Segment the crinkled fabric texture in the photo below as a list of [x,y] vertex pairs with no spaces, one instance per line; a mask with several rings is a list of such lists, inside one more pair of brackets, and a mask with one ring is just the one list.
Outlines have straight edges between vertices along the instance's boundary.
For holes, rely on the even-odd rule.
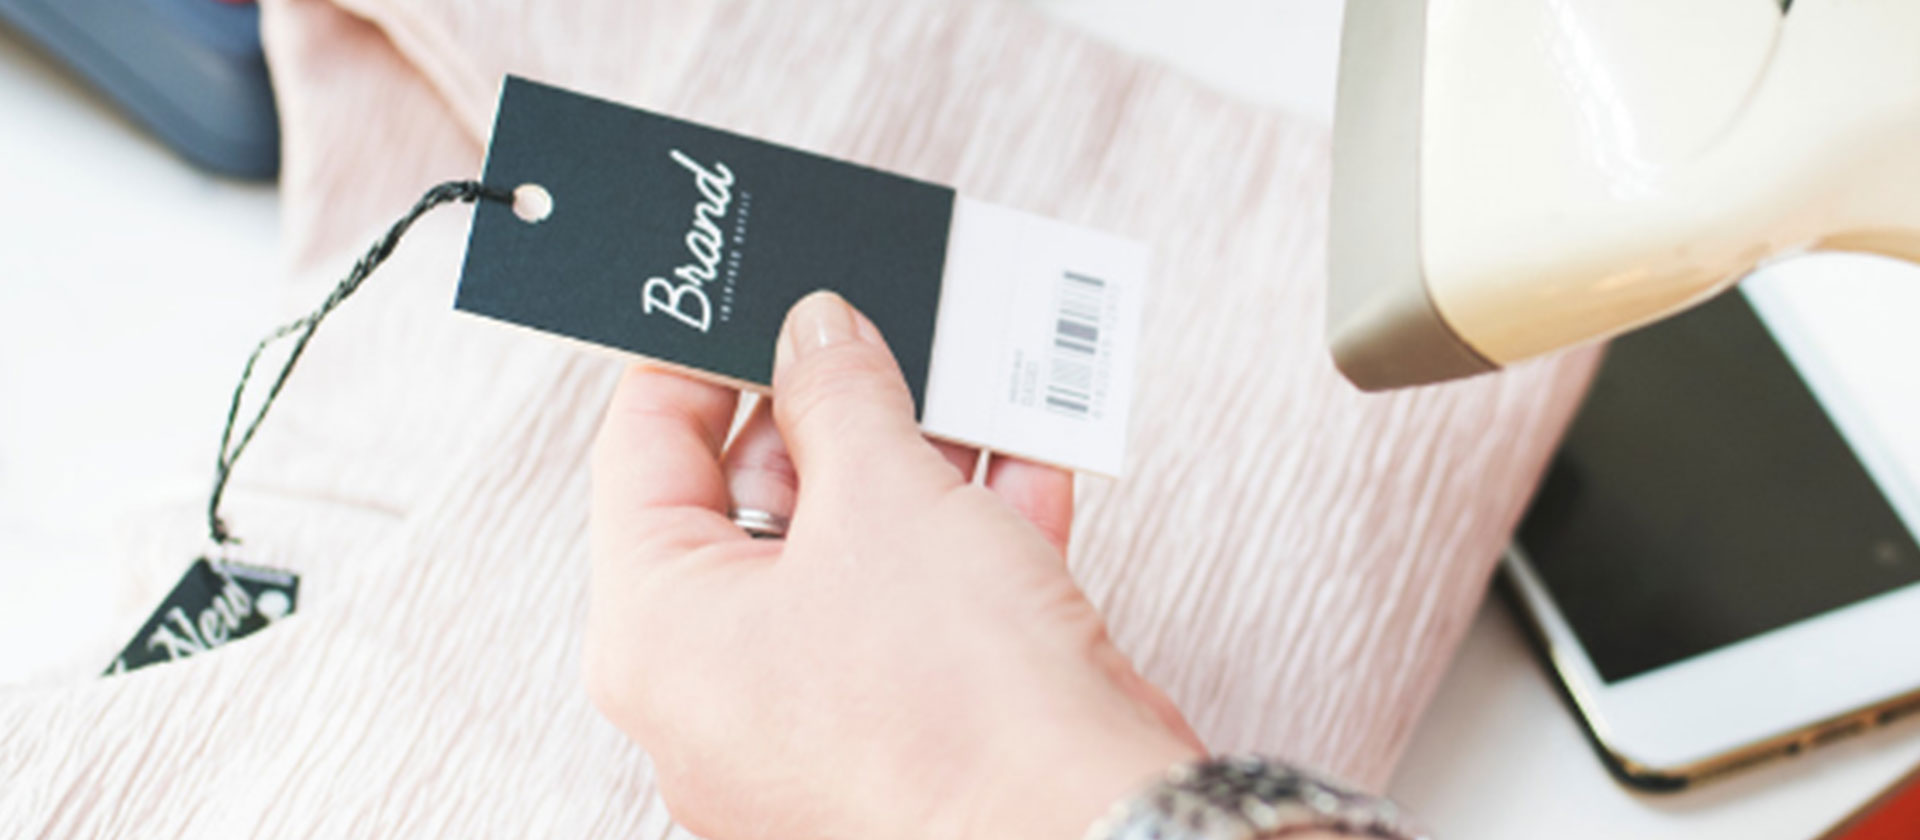
[[[265,25],[284,121],[291,313],[313,304],[370,238],[433,182],[476,174],[500,76],[507,71],[958,187],[969,195],[1131,235],[1156,249],[1131,463],[1125,481],[1084,480],[1071,566],[1144,674],[1167,689],[1213,748],[1278,753],[1376,788],[1383,785],[1479,601],[1491,568],[1583,386],[1592,362],[1585,354],[1457,384],[1366,397],[1340,380],[1322,348],[1328,140],[1321,128],[1236,101],[1001,2],[585,0],[560,6],[528,0],[268,0]],[[647,757],[597,716],[578,688],[576,653],[586,591],[586,452],[617,364],[449,313],[467,213],[444,209],[419,226],[394,259],[322,332],[239,476],[229,515],[253,559],[302,571],[307,589],[295,619],[217,653],[108,680],[85,679],[0,693],[0,832],[33,836],[656,836],[669,826],[652,793]],[[198,547],[198,511],[188,499],[128,548],[160,595]]]

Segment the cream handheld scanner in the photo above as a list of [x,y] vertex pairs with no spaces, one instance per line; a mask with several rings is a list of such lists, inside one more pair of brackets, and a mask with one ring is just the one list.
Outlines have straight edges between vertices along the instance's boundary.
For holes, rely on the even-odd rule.
[[1897,0],[1353,0],[1347,6],[1336,111],[1330,248],[1329,343],[1338,366],[1358,387],[1375,390],[1440,381],[1488,371],[1556,350],[1607,338],[1703,302],[1769,259],[1808,250],[1864,251],[1920,262],[1920,2]]
[[1910,359],[1920,357],[1920,297],[1881,282],[1904,267],[1850,260],[1851,289],[1879,289],[1869,301],[1817,297],[1798,285],[1792,265],[1763,272],[1735,294],[1717,295],[1770,259],[1812,250],[1870,252],[1920,263],[1920,1],[1887,0],[1351,0],[1347,8],[1334,151],[1329,342],[1339,368],[1362,389],[1383,389],[1448,380],[1618,335],[1523,522],[1505,565],[1516,603],[1598,752],[1624,782],[1669,791],[1876,727],[1920,708],[1920,665],[1910,643],[1920,632],[1920,417]]

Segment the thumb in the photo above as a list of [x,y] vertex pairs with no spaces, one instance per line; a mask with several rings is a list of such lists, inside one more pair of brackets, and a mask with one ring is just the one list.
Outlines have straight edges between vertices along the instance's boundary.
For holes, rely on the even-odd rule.
[[877,328],[836,293],[820,291],[803,298],[789,312],[776,347],[773,409],[776,423],[787,445],[806,497],[824,489],[830,494],[873,486],[899,490],[898,478],[958,483],[956,473],[921,435],[915,417],[912,397],[898,366]]

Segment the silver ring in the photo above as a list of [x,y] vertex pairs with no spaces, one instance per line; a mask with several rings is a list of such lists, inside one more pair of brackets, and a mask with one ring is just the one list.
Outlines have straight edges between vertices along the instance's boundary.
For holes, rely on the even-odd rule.
[[788,518],[763,510],[748,508],[735,508],[731,514],[732,521],[754,539],[777,539],[784,538],[789,524]]

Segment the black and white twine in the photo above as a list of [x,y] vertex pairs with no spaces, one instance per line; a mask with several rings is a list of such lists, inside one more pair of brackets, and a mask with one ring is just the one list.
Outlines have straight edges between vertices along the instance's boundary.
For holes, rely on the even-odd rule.
[[[402,237],[419,218],[435,208],[448,203],[472,203],[484,199],[512,205],[514,194],[470,180],[445,182],[430,189],[364,253],[351,270],[315,310],[272,331],[259,342],[249,356],[235,388],[221,436],[214,481],[207,507],[207,523],[212,541],[224,545],[238,542],[220,517],[220,506],[235,464],[248,447],[323,319],[354,293],[393,252]],[[257,411],[235,440],[243,400],[260,359],[269,347],[286,337],[295,337],[292,349],[274,377]]]

